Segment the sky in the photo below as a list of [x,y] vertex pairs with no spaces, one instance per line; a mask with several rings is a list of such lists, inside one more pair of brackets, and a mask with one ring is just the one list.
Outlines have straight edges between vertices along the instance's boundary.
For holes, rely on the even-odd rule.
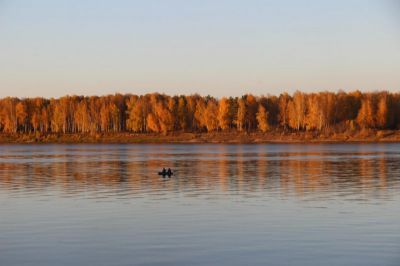
[[338,0],[332,1],[310,0],[283,0],[279,1],[259,0],[145,0],[110,0],[0,0],[0,97],[10,96],[23,97],[59,97],[65,95],[99,95],[119,93],[143,94],[157,92],[173,95],[198,93],[202,95],[225,96],[237,96],[247,93],[258,95],[277,94],[286,91],[291,93],[298,89],[307,92],[326,90],[334,91],[341,90],[349,91],[358,89],[364,91],[384,90],[400,91],[400,0]]

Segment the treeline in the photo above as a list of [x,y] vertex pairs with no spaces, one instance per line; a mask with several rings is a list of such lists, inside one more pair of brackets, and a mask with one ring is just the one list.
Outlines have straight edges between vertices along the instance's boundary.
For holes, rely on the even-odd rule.
[[0,133],[82,133],[121,132],[135,132],[142,133],[155,132],[159,133],[178,132],[207,132],[233,130],[251,132],[258,131],[265,132],[275,129],[286,131],[320,131],[336,129],[343,130],[353,130],[369,128],[374,129],[400,129],[400,93],[379,92],[371,93],[362,93],[358,91],[349,93],[343,92],[334,93],[330,92],[306,93],[297,91],[292,95],[285,93],[278,96],[261,96],[257,97],[249,94],[241,97],[234,97],[217,99],[210,96],[189,95],[171,96],[156,93],[143,95],[118,94],[99,97],[67,96],[57,99],[33,98],[26,98],[22,99],[9,97],[0,99]]

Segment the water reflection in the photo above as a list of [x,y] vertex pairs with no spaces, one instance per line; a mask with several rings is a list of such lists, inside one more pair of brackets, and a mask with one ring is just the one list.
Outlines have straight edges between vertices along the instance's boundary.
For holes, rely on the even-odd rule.
[[[213,194],[265,196],[265,194],[276,194],[286,197],[291,196],[310,199],[323,197],[327,199],[338,196],[352,199],[389,198],[399,189],[400,163],[400,154],[397,150],[398,145],[365,145],[335,145],[207,145],[141,145],[137,146],[109,145],[81,145],[5,146],[1,147],[0,164],[0,192],[16,195],[27,191],[39,193],[49,189],[55,190],[66,196],[76,195],[89,192],[94,193],[105,190],[112,194],[120,194],[126,197],[158,193],[181,193],[185,196],[195,197],[207,194]],[[163,167],[170,167],[175,170],[175,176],[170,179],[164,179],[155,174]]]
[[[400,144],[362,145],[31,145],[12,145],[0,146],[0,265],[105,265],[304,265],[309,266],[332,265],[338,266],[357,265],[369,266],[398,265],[400,244],[400,218],[398,213],[400,184]],[[156,175],[162,167],[172,167],[176,174],[168,180]]]

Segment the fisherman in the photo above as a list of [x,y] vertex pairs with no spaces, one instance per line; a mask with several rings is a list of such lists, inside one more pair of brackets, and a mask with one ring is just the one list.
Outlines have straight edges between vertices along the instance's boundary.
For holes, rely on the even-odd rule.
[[167,172],[165,168],[163,168],[162,173],[162,175],[166,175],[167,173]]
[[170,176],[172,175],[172,170],[169,168],[168,167],[167,175]]

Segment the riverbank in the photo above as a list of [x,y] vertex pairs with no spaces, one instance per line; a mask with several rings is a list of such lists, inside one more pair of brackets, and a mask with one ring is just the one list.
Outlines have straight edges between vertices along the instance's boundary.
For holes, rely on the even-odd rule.
[[367,130],[348,132],[285,132],[277,130],[265,133],[256,132],[252,133],[234,132],[196,133],[170,133],[166,135],[160,134],[150,134],[120,133],[86,134],[0,134],[0,143],[4,144],[11,143],[107,143],[317,143],[321,142],[326,143],[332,142],[336,143],[349,142],[400,142],[400,130]]

